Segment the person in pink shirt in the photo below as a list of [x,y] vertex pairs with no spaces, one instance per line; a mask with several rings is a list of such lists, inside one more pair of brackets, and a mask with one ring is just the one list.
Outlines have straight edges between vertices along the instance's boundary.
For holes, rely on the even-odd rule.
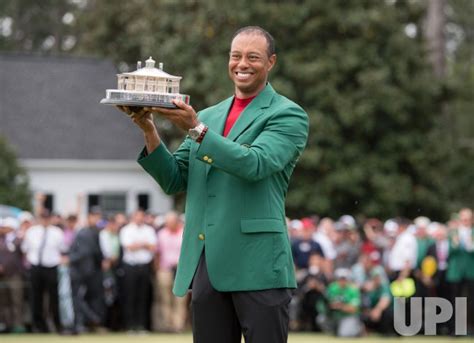
[[157,287],[156,292],[161,302],[160,311],[162,323],[155,323],[155,327],[158,327],[165,331],[179,332],[183,331],[186,320],[186,305],[187,301],[186,297],[183,298],[174,296],[172,291],[175,274],[181,248],[183,231],[183,226],[181,220],[176,212],[169,212],[165,217],[164,227],[157,233],[157,242],[155,259],[156,281]]
[[65,225],[63,229],[66,248],[68,252],[74,240],[77,229],[78,219],[76,215],[72,214],[67,217],[65,221]]

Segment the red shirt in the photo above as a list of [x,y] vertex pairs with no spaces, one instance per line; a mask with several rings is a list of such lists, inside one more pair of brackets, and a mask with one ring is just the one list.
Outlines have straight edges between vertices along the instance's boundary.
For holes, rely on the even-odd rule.
[[241,113],[245,108],[256,96],[251,97],[249,98],[243,99],[237,98],[235,95],[233,103],[228,114],[223,133],[224,138],[225,136],[226,138],[228,134]]

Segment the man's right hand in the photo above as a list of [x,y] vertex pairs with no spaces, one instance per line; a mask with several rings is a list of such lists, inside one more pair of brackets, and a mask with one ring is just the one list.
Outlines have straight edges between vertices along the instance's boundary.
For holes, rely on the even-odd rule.
[[148,108],[144,107],[117,106],[117,108],[128,115],[136,125],[140,127],[144,133],[155,131],[156,129],[153,119],[152,112]]
[[128,115],[136,125],[140,127],[144,134],[145,138],[145,143],[148,154],[154,150],[160,145],[161,141],[156,127],[153,118],[153,114],[150,108],[146,107],[137,107],[132,108],[128,106],[117,106],[117,108]]

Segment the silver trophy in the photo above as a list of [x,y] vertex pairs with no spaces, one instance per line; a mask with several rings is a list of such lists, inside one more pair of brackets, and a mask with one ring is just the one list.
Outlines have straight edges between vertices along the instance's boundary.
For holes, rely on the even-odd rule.
[[140,60],[137,64],[137,70],[120,74],[117,74],[118,82],[117,89],[107,89],[105,98],[100,101],[100,103],[110,105],[115,105],[145,107],[156,107],[177,108],[172,100],[177,98],[189,105],[190,99],[189,95],[179,94],[180,81],[183,77],[171,75],[163,71],[163,63],[159,63],[159,68],[155,68],[155,61],[150,57],[145,63],[145,67],[142,67]]

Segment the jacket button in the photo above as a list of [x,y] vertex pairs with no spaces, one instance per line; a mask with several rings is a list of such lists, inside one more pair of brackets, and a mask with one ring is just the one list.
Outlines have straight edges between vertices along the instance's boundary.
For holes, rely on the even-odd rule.
[[213,162],[212,158],[210,158],[206,161],[210,164]]
[[209,158],[206,154],[203,158],[204,161],[208,161],[209,159]]
[[205,235],[201,233],[201,234],[198,235],[199,240],[203,241],[205,239]]

